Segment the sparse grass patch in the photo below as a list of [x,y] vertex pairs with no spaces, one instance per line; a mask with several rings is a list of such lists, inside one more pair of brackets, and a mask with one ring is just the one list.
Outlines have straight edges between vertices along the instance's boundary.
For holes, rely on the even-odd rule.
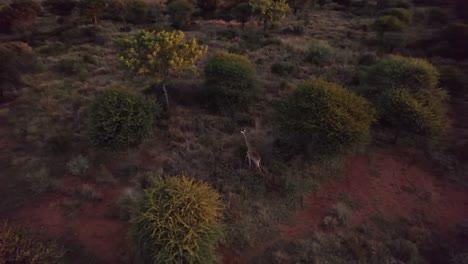
[[287,76],[291,74],[294,70],[295,67],[291,64],[287,62],[275,62],[271,67],[271,72],[279,76]]
[[86,173],[90,166],[88,158],[80,154],[71,159],[67,164],[68,169],[71,174],[77,176],[81,176]]

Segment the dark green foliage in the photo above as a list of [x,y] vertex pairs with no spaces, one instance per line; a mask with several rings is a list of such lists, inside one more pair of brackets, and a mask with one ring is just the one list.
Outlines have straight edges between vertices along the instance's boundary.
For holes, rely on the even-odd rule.
[[377,63],[378,59],[377,55],[376,55],[372,53],[368,53],[361,55],[358,60],[358,64],[367,66],[372,65],[376,63]]
[[279,128],[283,135],[299,146],[313,148],[314,153],[319,154],[331,154],[340,153],[354,148],[369,141],[370,133],[370,126],[375,118],[375,111],[367,100],[335,84],[320,80],[313,80],[300,85],[287,97],[278,104],[277,109],[277,123]]
[[271,72],[277,75],[282,76],[286,76],[292,73],[294,69],[294,67],[292,64],[285,62],[275,62],[271,67]]
[[78,7],[80,10],[80,14],[85,17],[91,19],[92,23],[97,24],[99,23],[100,16],[101,16],[107,7],[108,5],[108,1],[106,0],[80,0],[78,3]]
[[410,91],[403,89],[388,89],[381,94],[378,103],[378,107],[383,125],[393,128],[396,132],[397,137],[401,134],[422,136],[430,138],[438,136],[444,133],[448,126],[448,121],[446,115],[446,110],[444,104],[446,94],[441,90],[437,90],[421,93],[415,97]]
[[246,2],[242,2],[244,3],[240,3],[237,5],[232,9],[232,13],[234,17],[234,19],[241,23],[242,27],[243,30],[245,23],[249,21],[253,14],[253,11],[251,6]]
[[332,63],[335,55],[335,50],[329,45],[325,43],[317,43],[310,46],[307,52],[307,55],[306,60],[316,65],[323,66],[328,65]]
[[172,22],[174,27],[178,28],[179,29],[186,29],[190,25],[192,13],[194,12],[194,7],[191,1],[187,0],[174,0],[169,3],[167,7],[168,8],[168,12],[171,17]]
[[203,12],[208,13],[216,11],[217,8],[219,3],[218,4],[218,0],[197,0],[197,5]]
[[380,15],[383,16],[392,16],[397,18],[401,21],[407,23],[411,23],[413,15],[411,11],[407,9],[401,8],[389,8],[391,9],[386,9],[381,12]]
[[369,73],[369,83],[377,88],[397,88],[414,89],[418,90],[423,89],[434,89],[438,84],[439,74],[436,68],[428,62],[422,59],[405,57],[394,55],[389,56],[370,68]]
[[108,9],[110,14],[112,14],[112,19],[118,19],[125,23],[141,24],[147,22],[150,14],[150,11],[148,6],[144,0],[112,0]]
[[210,57],[204,69],[206,85],[210,93],[220,108],[224,110],[247,109],[251,102],[255,94],[255,89],[256,75],[254,66],[246,57],[239,55],[226,52],[220,52]]
[[222,232],[221,223],[223,205],[219,194],[209,185],[200,181],[193,180],[183,176],[179,177],[156,178],[152,181],[150,186],[145,190],[142,198],[137,202],[135,212],[131,219],[132,225],[131,234],[138,247],[139,252],[147,263],[214,263],[214,245]]
[[161,111],[160,107],[154,100],[139,94],[135,94],[124,90],[110,90],[95,99],[90,108],[89,115],[90,121],[89,130],[91,141],[95,146],[106,149],[114,149],[134,146],[139,144],[154,131],[155,124],[160,115]]
[[388,15],[384,16],[381,16],[376,19],[371,26],[373,30],[377,32],[381,35],[386,32],[398,32],[403,30],[404,26],[401,20],[393,16],[389,16]]
[[458,94],[462,95],[468,93],[468,75],[459,68],[454,66],[446,65],[438,67],[440,74],[440,86],[447,89],[454,94]]
[[43,0],[42,4],[48,11],[55,15],[60,16],[70,16],[77,4],[77,1],[73,0]]
[[13,226],[5,222],[5,223],[0,224],[0,257],[1,263],[12,263],[39,264],[43,263],[52,264],[58,264],[63,263],[64,250],[53,242],[44,242],[32,236],[22,229]]
[[64,74],[65,75],[76,75],[85,72],[85,65],[83,61],[82,60],[74,59],[65,59],[60,61],[59,61],[57,65],[56,66],[57,71]]

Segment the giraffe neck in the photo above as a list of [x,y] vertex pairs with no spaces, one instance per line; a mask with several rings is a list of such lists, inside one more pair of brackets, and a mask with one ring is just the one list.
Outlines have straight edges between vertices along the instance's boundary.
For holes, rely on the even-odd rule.
[[248,141],[246,136],[244,132],[243,134],[246,145],[249,150],[253,148],[252,147]]

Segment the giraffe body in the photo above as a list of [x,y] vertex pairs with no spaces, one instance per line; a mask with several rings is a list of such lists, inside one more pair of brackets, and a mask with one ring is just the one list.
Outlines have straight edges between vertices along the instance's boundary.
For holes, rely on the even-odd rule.
[[260,156],[250,144],[248,140],[247,139],[246,132],[245,128],[244,130],[240,132],[243,134],[245,141],[247,149],[246,155],[246,159],[249,163],[249,168],[251,168],[252,164],[253,163],[262,174],[263,172],[261,166],[261,158]]

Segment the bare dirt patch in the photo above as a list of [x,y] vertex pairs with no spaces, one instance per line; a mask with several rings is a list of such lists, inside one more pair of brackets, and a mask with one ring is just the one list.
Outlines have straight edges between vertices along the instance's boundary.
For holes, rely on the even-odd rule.
[[[104,263],[120,263],[125,260],[128,255],[127,244],[128,239],[127,232],[127,224],[123,221],[111,216],[110,213],[124,187],[120,186],[93,186],[101,193],[102,197],[100,201],[77,201],[80,205],[74,204],[75,200],[70,197],[76,187],[83,183],[81,180],[73,178],[65,178],[61,183],[60,187],[61,193],[52,194],[46,195],[11,213],[9,218],[11,222],[28,228],[35,232],[41,233],[47,236],[57,238],[75,238],[85,251],[90,253]],[[69,208],[73,206],[78,208]]]

